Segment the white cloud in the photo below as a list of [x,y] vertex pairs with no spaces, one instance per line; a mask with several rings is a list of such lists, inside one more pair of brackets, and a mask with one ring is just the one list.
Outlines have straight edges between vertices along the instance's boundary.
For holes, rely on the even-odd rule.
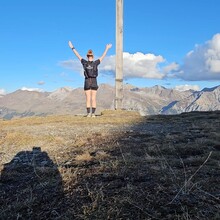
[[[61,66],[67,69],[68,69],[72,70],[81,74],[83,73],[82,65],[80,61],[78,59],[76,60],[72,60],[60,61],[59,64]],[[61,73],[62,78],[63,76],[67,74],[63,73],[65,72]]]
[[[133,54],[126,52],[123,53],[123,70],[124,78],[147,78],[156,79],[171,78],[175,77],[189,81],[212,80],[220,80],[220,32],[219,34],[214,35],[212,39],[200,45],[196,45],[194,49],[187,54],[184,59],[184,62],[181,66],[174,62],[167,64],[165,58],[160,55],[149,54],[151,53],[146,54],[139,52]],[[107,56],[99,66],[99,74],[102,74],[104,76],[108,75],[115,76],[115,55]],[[77,60],[69,60],[60,62],[60,65],[66,68],[70,69],[83,75],[83,71],[81,63]]]
[[173,71],[178,70],[179,66],[177,63],[174,62],[168,65],[163,68],[163,72],[166,74],[170,74],[168,75],[172,76],[170,73]]
[[[153,54],[144,54],[140,52],[138,52],[133,54],[127,53],[129,52],[124,52],[123,55],[123,69],[124,77],[127,78],[148,78],[161,79],[165,77],[165,73],[163,71],[159,66],[159,64],[165,62],[165,60],[161,55],[157,56]],[[100,66],[100,72],[110,72],[115,73],[115,56],[110,56],[105,58]]]
[[145,54],[138,52],[134,54],[124,53],[124,67],[123,65],[125,76],[128,77],[134,77],[153,78],[160,79],[164,77],[164,75],[161,71],[158,66],[158,64],[163,62],[165,61],[163,57],[161,56],[156,56],[153,54]]
[[40,81],[36,84],[40,85],[44,85],[46,83],[44,81]]
[[32,88],[22,87],[21,90],[26,91],[33,91],[42,92],[44,90],[37,88]]
[[6,93],[7,92],[3,89],[0,89],[0,95],[5,95]]
[[184,63],[180,68],[176,76],[181,78],[185,80],[220,80],[220,33],[219,33],[215,35],[214,34],[213,38],[202,45],[196,45],[194,49],[187,54],[185,58]]
[[[161,69],[160,64],[165,62],[165,59],[160,55],[148,54],[144,54],[140,52],[138,52],[133,54],[127,53],[129,52],[124,52],[123,55],[123,73],[125,78],[148,78],[161,79],[165,77],[168,71],[176,69],[177,64],[169,64],[169,65],[162,68]],[[115,73],[115,55],[111,55],[113,56],[107,56],[102,62],[99,67],[99,73],[105,75],[110,75],[108,74],[114,75]],[[64,67],[80,73],[83,74],[82,67],[81,63],[77,60],[66,60],[68,61],[63,61],[59,62],[60,65]]]
[[178,85],[174,87],[175,90],[182,91],[190,90],[199,91],[200,89],[201,88],[197,85],[190,85],[186,84],[184,85]]

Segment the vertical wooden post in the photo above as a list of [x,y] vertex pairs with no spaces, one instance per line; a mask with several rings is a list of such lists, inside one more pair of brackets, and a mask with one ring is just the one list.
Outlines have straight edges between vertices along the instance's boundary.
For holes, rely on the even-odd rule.
[[115,109],[120,109],[122,108],[123,90],[123,0],[116,0],[116,68],[115,87],[115,93],[116,91],[115,98]]

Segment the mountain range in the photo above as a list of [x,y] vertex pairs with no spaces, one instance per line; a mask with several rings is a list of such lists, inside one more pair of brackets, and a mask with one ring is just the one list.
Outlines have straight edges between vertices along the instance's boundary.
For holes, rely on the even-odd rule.
[[[180,91],[159,86],[141,88],[128,84],[124,85],[123,109],[137,111],[142,115],[171,114],[179,114],[183,112],[198,111],[211,111],[220,110],[220,85],[212,88],[206,88],[200,91],[186,90],[188,91]],[[35,116],[43,116],[57,114],[68,114],[77,115],[85,114],[86,107],[85,104],[85,95],[82,87],[74,89],[66,87],[62,87],[53,92],[43,92],[22,90],[18,90],[14,92],[0,96],[0,118],[9,119],[17,117]],[[107,84],[101,84],[97,93],[97,114],[99,114],[105,109],[114,109],[115,88]]]

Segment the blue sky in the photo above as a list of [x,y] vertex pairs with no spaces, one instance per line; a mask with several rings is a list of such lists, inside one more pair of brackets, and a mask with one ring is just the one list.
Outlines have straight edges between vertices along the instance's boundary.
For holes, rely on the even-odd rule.
[[[22,88],[46,91],[53,91],[61,87],[83,87],[84,78],[83,78],[81,65],[68,46],[68,39],[72,42],[81,56],[85,57],[87,49],[93,49],[96,58],[101,56],[107,43],[113,44],[99,68],[98,83],[108,83],[114,85],[115,41],[115,0],[80,0],[32,0],[0,0],[0,72],[1,76],[0,85],[0,93],[9,93]],[[220,0],[124,0],[124,83],[129,83],[141,87],[147,87],[159,85],[171,88],[185,89],[190,88],[199,89],[220,85],[220,11]]]

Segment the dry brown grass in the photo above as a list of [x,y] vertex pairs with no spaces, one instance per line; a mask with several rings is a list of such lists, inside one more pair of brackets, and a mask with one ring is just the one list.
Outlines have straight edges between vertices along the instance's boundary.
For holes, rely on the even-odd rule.
[[[220,185],[220,165],[219,161],[220,153],[220,112],[191,113],[174,116],[155,116],[141,117],[134,112],[116,111],[105,111],[102,116],[95,118],[86,118],[78,116],[57,116],[25,118],[8,121],[0,121],[0,168],[1,172],[0,187],[0,219],[181,219],[220,219]],[[37,148],[33,149],[34,145],[40,147],[41,151]]]
[[85,151],[87,152],[85,152],[82,154],[76,156],[75,159],[77,161],[91,161],[93,157],[91,156],[89,152]]

